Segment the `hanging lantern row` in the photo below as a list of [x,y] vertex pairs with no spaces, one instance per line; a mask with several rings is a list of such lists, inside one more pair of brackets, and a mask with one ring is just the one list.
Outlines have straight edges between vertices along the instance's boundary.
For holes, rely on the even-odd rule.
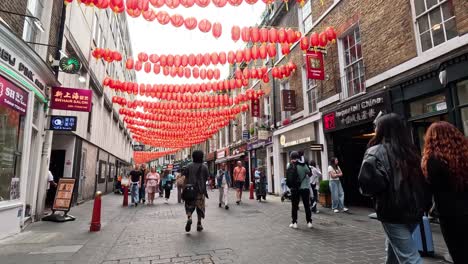
[[126,65],[127,70],[133,69],[138,72],[144,69],[144,72],[149,73],[151,72],[156,75],[162,74],[165,76],[177,77],[182,78],[190,78],[199,79],[206,80],[204,79],[213,80],[219,80],[221,73],[219,69],[209,69],[194,67],[192,69],[188,67],[178,66],[166,66],[162,67],[158,64],[152,64],[151,62],[147,62],[143,63],[137,60],[133,65],[133,60],[128,58]]
[[173,154],[177,152],[182,149],[178,148],[180,149],[172,149],[164,151],[153,152],[143,151],[135,151],[133,155],[133,158],[135,162],[135,164],[141,164],[149,162],[158,159],[167,155]]
[[106,48],[107,49],[99,48],[95,48],[92,53],[92,56],[97,59],[102,59],[105,61],[110,63],[114,61],[120,61],[122,60],[122,56],[120,52],[111,50]]
[[231,79],[222,81],[191,84],[149,84],[128,82],[124,82],[106,77],[103,82],[103,86],[108,87],[118,92],[122,92],[137,95],[137,94],[160,98],[161,94],[158,97],[158,93],[196,93],[224,91],[242,88],[248,86],[248,79]]
[[[236,115],[243,111],[245,111],[249,108],[246,104],[234,106],[234,107],[226,109],[206,111],[174,111],[174,109],[165,109],[170,111],[170,115],[168,112],[164,113],[153,113],[152,109],[159,109],[153,105],[149,106],[142,103],[141,105],[146,107],[144,109],[146,112],[137,111],[132,109],[131,107],[127,108],[123,108],[119,109],[119,114],[124,116],[153,121],[177,122],[175,121],[184,122],[189,118],[195,118],[206,119],[211,118],[206,121],[213,122],[220,118],[231,117]],[[207,124],[205,121],[205,127]]]
[[329,42],[334,43],[336,42],[337,35],[333,27],[327,27],[326,30],[320,33],[314,32],[311,33],[310,38],[306,37],[303,37],[300,42],[300,46],[303,51],[306,51],[312,48],[316,50],[319,48],[325,48],[328,44]]
[[[245,68],[242,70],[238,68],[235,72],[235,79],[262,79],[265,84],[269,82],[268,70],[265,66],[260,68]],[[297,68],[297,67],[291,60],[288,64],[280,66],[274,67],[272,69],[272,75],[274,78],[281,79],[289,77]]]
[[233,26],[231,29],[231,37],[234,42],[237,42],[240,38],[243,42],[262,43],[286,43],[291,44],[295,43],[301,39],[302,35],[300,31],[297,31],[290,28],[270,28],[262,27],[264,28],[252,27],[242,27],[242,29],[238,26]]
[[[189,122],[174,123],[168,122],[147,122],[144,124],[145,130],[142,126],[136,125],[128,125],[127,128],[143,132],[143,130],[147,131],[163,130],[168,131],[195,130],[202,129],[206,128],[207,124],[206,122],[191,123]],[[210,125],[215,125],[226,120],[222,117],[216,117],[218,118],[213,118],[209,119]]]

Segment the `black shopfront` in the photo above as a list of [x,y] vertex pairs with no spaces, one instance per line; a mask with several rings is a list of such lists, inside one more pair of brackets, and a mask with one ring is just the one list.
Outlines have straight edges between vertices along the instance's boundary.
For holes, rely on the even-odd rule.
[[408,121],[411,128],[412,136],[415,144],[422,152],[424,145],[424,135],[427,129],[433,122],[440,121],[446,121],[451,123],[458,127],[468,137],[468,52],[436,64],[426,67],[427,70],[392,87],[391,89],[392,103],[394,111],[405,117]]
[[374,126],[373,122],[380,112],[384,114],[391,111],[391,104],[388,90],[380,90],[375,92],[369,93],[344,103],[340,104],[332,110],[325,113],[322,118],[324,131],[326,137],[329,153],[329,157],[337,157],[344,175],[345,176],[341,179],[345,194],[345,205],[352,205],[371,206],[371,200],[361,195],[359,191],[358,179],[357,179],[363,157],[369,141],[374,136]]

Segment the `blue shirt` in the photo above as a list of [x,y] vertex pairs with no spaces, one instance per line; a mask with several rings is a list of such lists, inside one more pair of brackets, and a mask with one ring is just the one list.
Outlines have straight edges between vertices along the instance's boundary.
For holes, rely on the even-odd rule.
[[166,182],[170,182],[174,180],[174,176],[172,174],[168,174],[166,178],[165,176],[162,180],[162,184],[163,186],[166,185]]

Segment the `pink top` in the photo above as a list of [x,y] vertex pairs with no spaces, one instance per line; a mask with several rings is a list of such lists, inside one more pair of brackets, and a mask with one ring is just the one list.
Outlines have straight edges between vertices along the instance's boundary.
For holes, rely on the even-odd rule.
[[154,187],[158,186],[160,179],[160,175],[157,173],[150,173],[152,172],[148,173],[146,177],[147,181],[146,185],[149,187]]

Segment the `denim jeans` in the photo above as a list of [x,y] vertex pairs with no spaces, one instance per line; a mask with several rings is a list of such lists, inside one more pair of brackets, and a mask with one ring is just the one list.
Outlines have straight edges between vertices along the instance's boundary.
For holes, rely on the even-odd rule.
[[419,264],[423,263],[422,259],[418,251],[415,243],[412,237],[412,234],[418,224],[394,224],[382,222],[383,227],[385,231],[387,238],[386,242],[387,250],[387,255],[386,264]]
[[139,202],[139,189],[138,184],[134,183],[131,183],[131,194],[132,202],[136,204]]
[[330,180],[329,183],[330,190],[331,194],[332,204],[332,209],[343,209],[344,207],[344,193],[340,180]]

